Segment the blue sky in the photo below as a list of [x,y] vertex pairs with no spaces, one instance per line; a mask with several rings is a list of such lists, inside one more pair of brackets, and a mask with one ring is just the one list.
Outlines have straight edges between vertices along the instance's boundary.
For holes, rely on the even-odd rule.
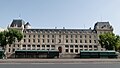
[[66,29],[69,28],[87,28],[85,29],[92,27],[92,29],[94,25],[98,20],[98,22],[103,21],[109,21],[111,25],[112,25],[114,29],[114,33],[120,35],[119,25],[120,21],[120,0],[0,0],[0,27],[4,28],[7,27],[8,23],[9,25],[13,19],[15,19],[19,18],[19,14],[24,21],[29,22],[33,26],[31,27],[46,28],[54,28],[56,27],[61,28],[65,27]]

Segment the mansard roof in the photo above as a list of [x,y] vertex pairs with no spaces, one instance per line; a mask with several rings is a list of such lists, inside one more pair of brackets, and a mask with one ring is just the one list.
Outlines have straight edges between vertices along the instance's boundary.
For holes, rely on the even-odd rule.
[[60,31],[65,32],[81,32],[79,33],[84,32],[82,33],[86,32],[84,33],[89,32],[91,33],[95,31],[91,29],[26,29],[23,31],[32,32],[30,31],[35,32],[41,32],[42,30],[42,32],[46,31],[50,32],[48,31],[54,32],[52,31],[58,32],[62,32]]
[[26,26],[27,25],[31,26],[29,22],[28,22],[24,25]]
[[90,29],[36,29],[32,28],[34,29],[25,29],[28,30],[34,30],[39,31],[37,30],[44,31],[93,31]]
[[23,27],[21,26],[25,24],[25,22],[21,19],[14,19],[11,24],[10,27],[15,27],[15,26],[19,27]]
[[106,25],[110,25],[109,22],[98,22],[94,25],[97,26],[101,26]]
[[97,22],[94,27],[94,29],[104,29],[102,28],[112,29],[112,27],[109,22]]

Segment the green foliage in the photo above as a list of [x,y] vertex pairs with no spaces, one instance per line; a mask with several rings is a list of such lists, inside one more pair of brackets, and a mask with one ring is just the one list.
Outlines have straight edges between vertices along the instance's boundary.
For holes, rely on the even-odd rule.
[[119,40],[116,46],[117,51],[119,51],[120,53],[120,40]]
[[120,37],[119,36],[112,33],[107,33],[99,35],[99,40],[100,38],[99,43],[100,43],[102,47],[104,47],[108,50],[115,50],[113,49],[117,50],[119,45],[118,43],[120,43]]
[[0,33],[0,46],[3,47],[4,47],[8,44],[13,44],[15,41],[16,40],[20,41],[23,37],[23,35],[21,31],[14,29],[8,29],[8,30],[1,32]]
[[6,31],[2,31],[4,32],[0,32],[0,46],[2,46],[3,48],[3,46],[8,44],[7,40],[8,32]]

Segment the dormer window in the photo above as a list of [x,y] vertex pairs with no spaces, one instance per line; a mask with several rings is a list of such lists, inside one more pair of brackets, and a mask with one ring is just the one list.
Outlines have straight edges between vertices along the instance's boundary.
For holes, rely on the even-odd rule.
[[104,25],[100,28],[105,28],[107,26],[105,25]]

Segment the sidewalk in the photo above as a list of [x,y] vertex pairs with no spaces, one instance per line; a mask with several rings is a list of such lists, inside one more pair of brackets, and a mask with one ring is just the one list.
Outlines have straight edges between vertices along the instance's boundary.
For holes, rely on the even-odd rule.
[[6,59],[8,60],[4,59],[5,60],[1,59],[0,60],[0,64],[3,63],[120,63],[120,59]]

